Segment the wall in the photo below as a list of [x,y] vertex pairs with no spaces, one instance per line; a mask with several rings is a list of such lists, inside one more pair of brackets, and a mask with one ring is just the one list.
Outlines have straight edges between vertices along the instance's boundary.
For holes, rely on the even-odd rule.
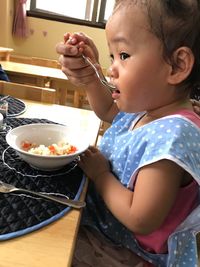
[[108,68],[110,62],[105,35],[105,30],[101,29],[78,25],[52,21],[37,18],[27,17],[28,27],[28,37],[25,39],[20,39],[12,36],[12,25],[14,9],[14,0],[0,0],[0,23],[1,27],[0,46],[10,47],[14,49],[14,53],[29,56],[34,56],[48,58],[57,60],[58,56],[55,50],[55,45],[59,42],[63,40],[63,34],[66,32],[83,32],[90,36],[95,42],[99,51],[100,57],[100,62],[104,68]]
[[10,46],[12,27],[12,19],[11,19],[13,16],[13,0],[1,0],[0,3],[0,46],[10,47],[8,46]]

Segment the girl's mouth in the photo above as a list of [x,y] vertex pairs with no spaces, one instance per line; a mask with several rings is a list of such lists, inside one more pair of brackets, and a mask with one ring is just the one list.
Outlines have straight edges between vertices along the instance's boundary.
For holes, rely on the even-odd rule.
[[117,89],[115,90],[114,90],[112,94],[112,98],[115,100],[119,99],[120,95],[120,91]]

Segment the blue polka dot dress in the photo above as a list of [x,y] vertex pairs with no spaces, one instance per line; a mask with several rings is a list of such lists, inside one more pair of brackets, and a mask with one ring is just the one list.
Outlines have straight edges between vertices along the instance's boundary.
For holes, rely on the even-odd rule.
[[[103,137],[99,148],[105,156],[110,162],[112,167],[112,171],[124,186],[133,190],[135,179],[140,168],[146,165],[165,159],[173,161],[187,171],[200,185],[200,129],[192,121],[181,115],[171,115],[151,122],[139,128],[132,130],[133,126],[144,114],[129,114],[120,112],[115,118],[111,126],[106,132]],[[83,213],[82,224],[90,226],[104,234],[104,236],[116,244],[129,248],[143,258],[148,261],[159,267],[198,267],[196,240],[196,235],[200,228],[200,205],[193,211],[168,239],[168,254],[152,254],[142,249],[134,238],[133,233],[126,228],[111,214],[91,182],[87,197],[87,206]]]

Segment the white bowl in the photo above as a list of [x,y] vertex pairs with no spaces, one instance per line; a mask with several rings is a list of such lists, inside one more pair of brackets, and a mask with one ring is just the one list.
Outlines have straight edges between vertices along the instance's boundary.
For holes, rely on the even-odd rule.
[[[6,136],[6,140],[9,146],[13,148],[21,158],[33,167],[42,170],[49,171],[61,168],[75,159],[83,152],[88,148],[89,144],[87,138],[84,138],[84,134],[79,131],[72,131],[70,127],[56,124],[40,123],[36,123],[34,124],[30,124],[17,127],[8,132]],[[68,143],[75,146],[78,149],[75,153],[67,155],[61,155],[51,156],[53,155],[48,156],[32,154],[23,150],[22,147],[22,143],[25,141],[29,141],[38,145],[42,144],[46,146],[62,141],[63,140],[67,140]]]
[[3,119],[4,119],[2,114],[0,112],[0,129],[2,127],[3,123]]

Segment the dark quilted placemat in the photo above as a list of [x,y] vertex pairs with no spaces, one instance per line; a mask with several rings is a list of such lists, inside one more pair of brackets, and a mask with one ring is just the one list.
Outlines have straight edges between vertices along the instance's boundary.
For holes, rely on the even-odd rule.
[[[76,161],[73,162],[67,165],[63,168],[57,171],[49,172],[40,171],[32,168],[20,159],[12,148],[8,147],[5,139],[6,133],[2,132],[0,134],[0,150],[1,156],[0,161],[0,180],[22,188],[29,189],[34,191],[66,195],[70,198],[74,199],[78,199],[81,193],[85,180],[81,169],[77,167]],[[5,240],[22,235],[38,229],[58,219],[68,212],[70,208],[60,204],[42,199],[29,197],[28,196],[13,194],[0,194],[0,240]],[[21,125],[33,123],[46,123],[51,121],[38,119],[8,118],[7,121],[8,125],[13,128]]]
[[[26,108],[26,106],[24,102],[19,99],[15,98],[11,96],[9,96],[5,99],[8,103],[8,112],[7,116],[10,117],[15,117],[25,112]],[[5,96],[1,95],[0,94],[0,98]]]

